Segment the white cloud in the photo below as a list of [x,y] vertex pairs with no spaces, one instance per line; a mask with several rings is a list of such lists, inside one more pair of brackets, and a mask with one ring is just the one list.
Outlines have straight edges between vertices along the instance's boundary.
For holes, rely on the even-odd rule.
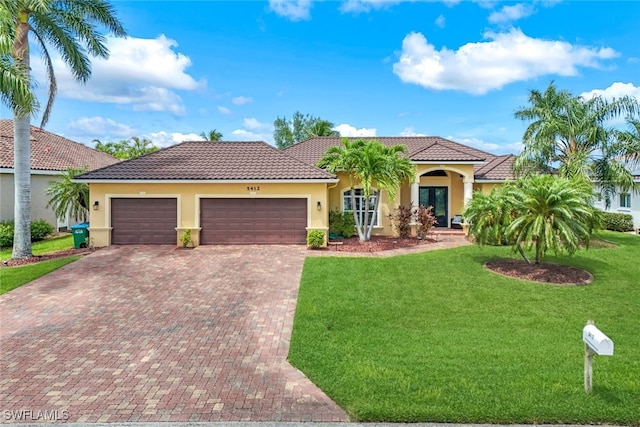
[[519,154],[523,148],[522,142],[519,142],[507,144],[501,144],[486,142],[477,138],[460,138],[450,135],[445,138],[483,151],[485,151],[494,154]]
[[128,138],[136,134],[136,130],[133,128],[125,124],[119,123],[111,119],[107,119],[99,116],[93,117],[83,117],[68,124],[68,128],[76,132],[80,132],[82,135],[91,137],[93,139],[105,140],[110,137]]
[[441,14],[438,17],[435,21],[435,25],[440,28],[444,28],[446,24],[446,20],[445,16]]
[[516,81],[524,81],[541,76],[550,75],[572,76],[577,74],[579,67],[598,68],[602,60],[616,58],[619,54],[611,48],[603,48],[575,46],[567,42],[530,38],[517,29],[513,29],[509,32],[501,33],[486,32],[484,37],[490,41],[465,44],[456,51],[444,47],[438,51],[434,45],[428,43],[423,34],[412,32],[404,38],[399,60],[393,65],[393,71],[404,82],[417,84],[429,89],[442,90],[448,89],[465,91],[474,94],[482,94]]
[[406,128],[402,130],[399,134],[401,136],[409,137],[420,136],[427,136],[426,134],[420,133],[415,132],[414,128],[412,127],[406,127]]
[[187,133],[187,134],[176,132],[159,131],[143,135],[141,136],[150,140],[157,146],[161,147],[161,148],[170,146],[186,141],[200,141],[204,139],[202,137],[194,133]]
[[630,83],[615,82],[610,86],[605,89],[595,89],[588,92],[583,92],[580,96],[586,99],[589,99],[595,96],[600,96],[605,99],[610,100],[613,98],[620,98],[626,96],[634,97],[640,101],[640,86],[636,87],[634,84]]
[[230,115],[232,113],[230,109],[226,107],[222,106],[217,106],[218,111],[222,114],[226,115]]
[[362,128],[358,129],[348,124],[341,124],[336,126],[332,129],[339,132],[340,136],[345,137],[367,137],[376,136],[377,132],[377,128]]
[[308,20],[311,18],[310,14],[310,10],[312,6],[312,0],[269,0],[269,8],[278,15],[289,19],[292,21]]
[[231,140],[240,141],[264,141],[270,144],[274,144],[273,134],[274,128],[272,124],[261,122],[254,118],[245,118],[243,121],[243,127],[232,131],[231,134],[232,135]]
[[339,9],[342,13],[355,13],[368,12],[374,9],[380,9],[385,7],[389,7],[400,3],[407,0],[347,0],[342,3]]
[[494,23],[501,23],[512,22],[528,16],[532,15],[535,11],[533,4],[517,3],[519,4],[503,6],[499,11],[494,11],[488,18],[489,22]]
[[239,97],[235,97],[232,99],[232,103],[236,105],[243,105],[249,103],[250,103],[254,100],[250,97],[238,96]]
[[[185,108],[181,99],[174,91],[194,91],[206,85],[206,81],[197,81],[185,71],[191,64],[191,60],[185,55],[174,50],[179,44],[163,35],[153,39],[146,39],[131,37],[124,39],[108,37],[106,43],[110,51],[109,59],[92,58],[92,76],[85,86],[77,84],[59,56],[54,56],[53,60],[58,82],[58,94],[64,97],[94,102],[111,103],[129,105],[136,111],[166,111],[176,114],[184,114]],[[35,78],[40,81],[46,81],[45,71],[41,61],[34,57],[33,63]]]

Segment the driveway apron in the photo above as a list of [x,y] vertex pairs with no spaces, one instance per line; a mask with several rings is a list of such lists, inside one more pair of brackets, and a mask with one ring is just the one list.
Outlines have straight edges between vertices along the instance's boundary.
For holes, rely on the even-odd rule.
[[300,277],[306,249],[299,246],[203,246],[188,251],[165,246],[122,246],[101,249],[44,277],[0,297],[0,411],[31,411],[31,416],[55,414],[59,418],[77,422],[207,421],[348,421],[345,413],[305,376],[286,362]]

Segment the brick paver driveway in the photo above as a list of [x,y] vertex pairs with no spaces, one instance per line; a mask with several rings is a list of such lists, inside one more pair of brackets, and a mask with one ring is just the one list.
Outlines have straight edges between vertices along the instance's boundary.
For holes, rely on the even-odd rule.
[[302,374],[287,363],[286,359],[305,248],[292,246],[200,247],[194,250],[177,250],[172,247],[107,247],[29,284],[0,297],[0,409],[6,422],[6,411],[29,410],[37,417],[38,411],[56,411],[59,418],[68,416],[70,421],[91,422],[261,420],[284,421],[347,421],[345,413]]

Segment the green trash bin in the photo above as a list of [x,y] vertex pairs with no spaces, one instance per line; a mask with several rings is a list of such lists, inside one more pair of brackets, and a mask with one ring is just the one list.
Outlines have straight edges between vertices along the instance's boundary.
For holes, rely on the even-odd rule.
[[88,246],[89,228],[89,223],[80,223],[70,227],[72,231],[74,244],[74,249],[79,249]]

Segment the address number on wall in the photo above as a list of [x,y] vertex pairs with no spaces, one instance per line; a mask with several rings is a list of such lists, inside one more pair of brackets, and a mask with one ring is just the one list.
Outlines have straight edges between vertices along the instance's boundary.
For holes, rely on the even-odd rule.
[[260,190],[260,186],[247,186],[247,191],[258,191]]

